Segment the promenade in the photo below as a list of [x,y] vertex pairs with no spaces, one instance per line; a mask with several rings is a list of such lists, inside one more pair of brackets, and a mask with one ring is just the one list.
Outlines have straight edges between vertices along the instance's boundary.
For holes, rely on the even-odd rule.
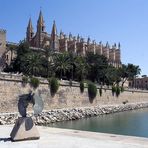
[[54,128],[46,127],[38,127],[41,137],[39,140],[35,140],[16,142],[11,142],[9,138],[9,135],[13,127],[12,125],[7,126],[3,125],[4,126],[0,126],[0,148],[49,148],[147,148],[148,146],[148,139],[146,138],[134,137],[117,135],[100,133],[81,131],[71,130]]

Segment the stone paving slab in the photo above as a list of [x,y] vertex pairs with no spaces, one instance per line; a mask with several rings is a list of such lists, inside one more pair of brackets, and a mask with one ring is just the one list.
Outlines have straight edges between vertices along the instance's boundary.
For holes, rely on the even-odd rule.
[[8,126],[0,126],[0,148],[49,148],[148,148],[148,140],[147,138],[133,137],[129,136],[125,136],[109,134],[91,132],[72,130],[62,129],[46,127],[38,127],[41,137],[39,140],[25,141],[15,142],[11,142],[9,138],[10,133],[13,127],[12,125]]

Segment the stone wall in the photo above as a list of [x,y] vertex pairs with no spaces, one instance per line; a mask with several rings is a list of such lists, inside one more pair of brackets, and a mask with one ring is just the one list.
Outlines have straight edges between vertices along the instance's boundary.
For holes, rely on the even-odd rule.
[[[61,86],[60,87],[56,95],[52,98],[50,94],[50,90],[48,84],[46,83],[41,83],[37,90],[39,94],[40,94],[44,101],[44,109],[46,110],[53,109],[68,108],[83,107],[87,107],[101,105],[107,105],[122,104],[124,100],[128,100],[128,103],[143,102],[148,102],[148,92],[138,91],[125,91],[117,98],[116,96],[112,96],[112,91],[108,89],[104,90],[103,88],[103,93],[101,97],[99,96],[99,92],[93,103],[90,103],[88,96],[87,87],[82,95],[80,91],[79,87]],[[31,90],[31,89],[28,83],[27,86],[23,87],[21,81],[19,81],[15,79],[1,79],[0,82],[0,112],[17,112],[17,108],[18,96],[27,93]]]
[[[121,112],[138,109],[147,108],[148,106],[148,101],[146,104],[146,102],[144,103],[131,103],[123,105],[124,104],[118,105],[109,105],[99,106],[84,107],[80,107],[57,109],[50,110],[42,112],[42,113],[35,117],[34,118],[33,113],[28,113],[28,116],[31,116],[33,119],[36,125],[48,125],[51,123],[63,121],[75,120],[85,118],[96,116],[98,116],[106,114],[110,114],[114,113]],[[0,116],[0,125],[10,124],[14,124],[20,115],[17,113],[1,113]]]

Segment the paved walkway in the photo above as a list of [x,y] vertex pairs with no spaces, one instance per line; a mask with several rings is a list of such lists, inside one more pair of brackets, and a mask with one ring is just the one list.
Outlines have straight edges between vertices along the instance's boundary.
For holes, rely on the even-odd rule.
[[148,148],[148,140],[147,138],[143,138],[124,136],[114,135],[110,134],[106,134],[90,132],[71,130],[54,128],[44,127],[38,127],[41,136],[40,140],[27,141],[17,142],[12,142],[8,139],[10,133],[12,129],[12,126],[0,126],[0,148]]

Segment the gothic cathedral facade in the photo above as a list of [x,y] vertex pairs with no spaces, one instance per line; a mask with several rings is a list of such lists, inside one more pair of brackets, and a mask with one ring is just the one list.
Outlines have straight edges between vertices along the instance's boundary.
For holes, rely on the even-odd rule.
[[27,27],[26,38],[26,39],[29,44],[31,47],[40,48],[44,48],[48,47],[52,50],[56,52],[65,52],[63,51],[71,52],[76,53],[74,54],[85,56],[87,52],[92,52],[95,54],[103,55],[108,59],[109,63],[115,67],[121,67],[122,64],[121,63],[120,42],[118,45],[114,44],[114,45],[110,47],[107,41],[106,45],[104,45],[100,42],[97,44],[93,39],[92,43],[89,37],[86,42],[83,38],[78,35],[77,37],[73,36],[70,32],[69,36],[65,35],[61,30],[60,34],[57,33],[57,30],[55,20],[53,23],[51,34],[48,34],[45,30],[45,25],[42,13],[40,10],[39,17],[37,23],[37,30],[35,34],[33,28],[32,22],[30,17],[29,22]]

